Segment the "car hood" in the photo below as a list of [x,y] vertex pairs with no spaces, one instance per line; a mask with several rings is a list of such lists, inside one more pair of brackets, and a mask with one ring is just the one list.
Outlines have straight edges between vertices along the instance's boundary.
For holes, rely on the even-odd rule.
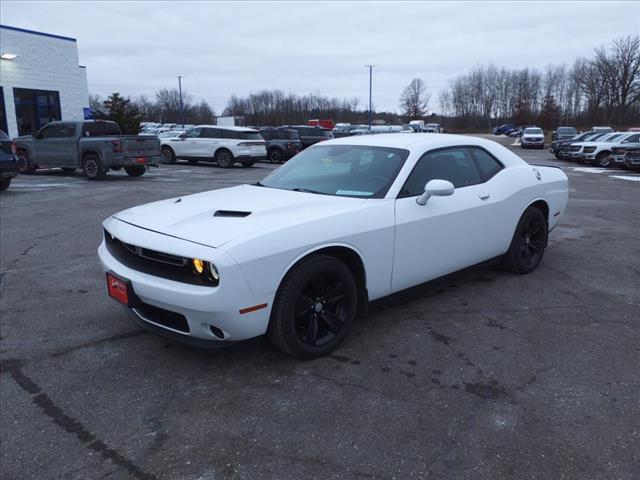
[[242,185],[234,187],[205,192],[151,203],[128,209],[113,215],[118,220],[149,230],[216,248],[236,239],[263,231],[267,231],[332,216],[364,206],[368,199],[332,196],[300,192],[249,185]]
[[522,137],[525,138],[544,138],[544,134],[523,134]]

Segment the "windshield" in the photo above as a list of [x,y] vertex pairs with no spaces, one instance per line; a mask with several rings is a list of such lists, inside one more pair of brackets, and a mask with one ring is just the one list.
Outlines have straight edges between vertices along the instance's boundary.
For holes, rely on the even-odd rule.
[[337,145],[335,146],[320,146],[307,149],[294,157],[263,180],[260,185],[267,187],[332,195],[365,198],[383,198],[408,156],[409,151],[402,149],[382,147]]
[[558,135],[575,135],[577,134],[577,130],[575,128],[571,127],[559,127],[557,131]]
[[604,140],[607,142],[611,142],[615,140],[621,140],[621,138],[622,134],[615,134],[610,136],[609,136]]
[[542,129],[538,128],[526,128],[524,131],[525,134],[543,134]]

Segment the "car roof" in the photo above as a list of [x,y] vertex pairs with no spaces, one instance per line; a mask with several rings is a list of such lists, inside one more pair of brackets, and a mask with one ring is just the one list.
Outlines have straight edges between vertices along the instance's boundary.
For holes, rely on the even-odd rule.
[[255,132],[258,132],[258,130],[253,129],[245,127],[230,126],[210,125],[195,125],[195,126],[191,128],[215,128],[233,131]]
[[427,147],[439,147],[469,145],[483,146],[497,143],[490,140],[478,137],[463,135],[426,133],[382,133],[368,135],[344,137],[325,141],[313,146],[334,145],[357,145],[412,149],[412,147],[418,148]]

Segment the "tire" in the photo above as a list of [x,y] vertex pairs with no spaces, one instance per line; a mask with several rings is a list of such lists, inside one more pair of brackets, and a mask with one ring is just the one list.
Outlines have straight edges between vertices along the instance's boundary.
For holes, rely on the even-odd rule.
[[517,274],[526,274],[532,272],[538,265],[542,258],[547,244],[548,234],[548,230],[547,221],[542,211],[535,207],[528,207],[523,214],[518,223],[509,249],[503,259],[503,266],[510,271]]
[[176,160],[175,154],[173,150],[169,147],[164,146],[166,147],[162,147],[161,152],[161,162],[164,164],[175,164]]
[[31,161],[29,153],[25,150],[18,150],[17,155],[16,153],[17,159],[17,165],[19,173],[24,174],[34,174],[35,168]]
[[101,161],[97,155],[93,154],[87,154],[83,159],[82,164],[82,168],[85,176],[90,180],[95,181],[104,179],[107,173]]
[[274,302],[268,329],[268,335],[273,344],[283,352],[300,359],[311,359],[325,355],[335,349],[345,336],[356,315],[357,307],[357,286],[352,273],[344,263],[333,257],[322,255],[317,255],[304,260],[293,268],[285,277],[279,288]]
[[11,178],[0,178],[0,191],[4,191],[8,189],[9,187],[11,182]]
[[134,166],[125,166],[124,168],[127,174],[132,177],[139,177],[143,176],[146,172],[146,167],[143,165],[138,165]]
[[189,159],[188,162],[189,164],[194,165],[198,164],[199,160],[195,159]]
[[255,162],[253,161],[250,161],[242,163],[242,166],[246,168],[249,168],[253,166]]
[[555,153],[557,154],[554,154],[556,159],[559,160],[561,160],[561,156],[560,158],[559,154]]
[[596,166],[600,167],[605,168],[609,167],[611,164],[610,156],[610,152],[606,151],[601,151],[597,156],[594,162]]
[[218,165],[223,168],[230,168],[234,165],[235,161],[234,157],[230,151],[225,149],[222,149],[215,153],[215,160]]
[[271,163],[282,163],[283,161],[283,156],[281,151],[277,148],[273,148],[268,152],[267,157],[268,161]]

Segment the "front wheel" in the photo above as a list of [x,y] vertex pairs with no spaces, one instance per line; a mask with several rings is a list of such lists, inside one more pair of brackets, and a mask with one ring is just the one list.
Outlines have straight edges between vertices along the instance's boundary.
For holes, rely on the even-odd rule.
[[357,288],[355,280],[349,268],[342,262],[334,257],[319,255],[305,260],[293,268],[286,276],[277,292],[268,329],[269,338],[280,350],[297,358],[310,359],[328,354],[342,341],[355,317],[357,308]]
[[129,176],[134,177],[139,177],[145,174],[146,172],[146,167],[143,165],[137,165],[135,166],[126,166],[124,167],[125,171]]
[[2,191],[7,190],[10,185],[11,181],[11,178],[0,178],[0,191]]
[[268,152],[267,159],[268,159],[270,163],[280,163],[283,161],[283,157],[282,153],[279,149],[275,148]]
[[609,152],[603,151],[598,154],[595,161],[596,165],[603,168],[609,167],[611,163]]
[[17,166],[19,173],[24,174],[30,174],[34,173],[35,169],[34,165],[32,164],[30,156],[28,152],[24,150],[19,150],[16,155],[17,157]]
[[547,243],[548,234],[547,221],[541,210],[535,207],[529,207],[525,211],[519,221],[514,234],[510,247],[503,260],[503,265],[509,270],[518,274],[524,274],[532,272],[539,264],[543,256]]

